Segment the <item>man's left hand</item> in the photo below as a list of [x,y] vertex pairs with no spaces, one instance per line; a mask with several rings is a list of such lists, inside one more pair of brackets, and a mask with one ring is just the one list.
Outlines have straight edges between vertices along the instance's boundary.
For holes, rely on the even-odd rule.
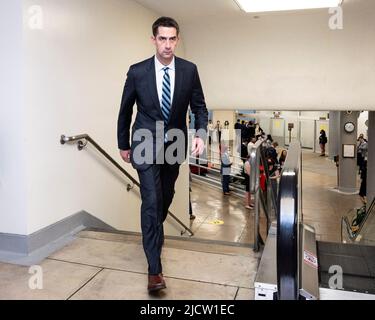
[[195,137],[192,142],[192,156],[197,156],[202,154],[204,150],[205,145],[203,140],[199,137]]

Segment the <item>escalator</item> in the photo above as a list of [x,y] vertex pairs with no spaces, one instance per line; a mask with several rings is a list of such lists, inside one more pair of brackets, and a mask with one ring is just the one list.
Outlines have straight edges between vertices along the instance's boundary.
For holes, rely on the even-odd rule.
[[329,300],[364,299],[375,300],[375,246],[368,246],[371,236],[371,231],[374,227],[374,200],[366,213],[366,217],[356,238],[361,235],[360,240],[352,243],[333,243],[316,241],[315,232],[313,228],[303,223],[302,207],[301,148],[299,142],[295,142],[290,147],[285,165],[281,175],[278,201],[278,220],[271,227],[265,246],[254,285],[256,300]]
[[364,206],[362,208],[356,209],[351,210],[347,215],[342,217],[341,228],[341,239],[343,243],[358,243],[370,245],[375,245],[375,216],[374,212],[375,202],[374,198],[371,203],[368,207]]
[[[375,247],[371,246],[354,244],[341,244],[317,241],[317,247],[319,266],[319,283],[321,298],[339,299],[346,298],[353,298],[357,297],[362,299],[369,298],[370,295],[375,295]],[[333,271],[341,272],[342,269],[342,283],[336,283],[337,286],[341,287],[341,290],[332,290],[331,288],[334,284],[332,278]]]

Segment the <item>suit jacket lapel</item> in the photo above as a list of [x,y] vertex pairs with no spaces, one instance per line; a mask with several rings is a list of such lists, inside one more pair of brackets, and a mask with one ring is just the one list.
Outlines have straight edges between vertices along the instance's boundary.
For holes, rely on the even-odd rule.
[[154,56],[151,60],[148,71],[148,83],[149,91],[150,93],[155,106],[158,110],[160,114],[161,118],[163,118],[159,99],[157,90],[156,79],[155,65]]
[[177,108],[180,95],[183,83],[184,74],[182,66],[179,60],[179,58],[175,57],[175,85],[174,89],[173,100],[169,120],[171,119],[173,115]]

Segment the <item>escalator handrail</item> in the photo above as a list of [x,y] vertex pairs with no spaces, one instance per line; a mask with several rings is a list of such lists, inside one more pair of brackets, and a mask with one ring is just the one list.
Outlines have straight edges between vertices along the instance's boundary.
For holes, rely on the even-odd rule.
[[343,233],[344,227],[345,227],[347,234],[350,240],[355,240],[355,235],[351,229],[351,226],[347,216],[342,216],[341,221],[341,241],[343,244],[344,240]]
[[[82,150],[87,144],[88,141],[113,165],[124,175],[133,183],[133,187],[128,184],[128,191],[133,188],[134,185],[140,188],[139,182],[135,179],[117,162],[113,158],[93,139],[87,134],[78,135],[69,137],[61,134],[60,142],[62,145],[73,142],[77,142],[78,146],[78,150]],[[180,220],[173,214],[168,210],[168,215],[172,217],[178,224],[184,228],[184,230],[189,232],[192,237],[194,234],[190,228],[189,228]]]
[[298,141],[291,143],[283,169],[281,173],[278,198],[277,215],[277,274],[278,300],[297,300],[299,297],[299,227],[301,219],[301,199],[302,181],[301,176],[302,156],[301,144]]
[[345,224],[346,228],[347,234],[350,239],[350,240],[355,241],[359,235],[360,235],[363,228],[375,205],[375,197],[374,197],[366,213],[364,218],[361,222],[357,231],[355,232],[352,231],[348,216],[343,216],[341,220],[342,221],[341,226],[341,242],[343,242],[343,227]]

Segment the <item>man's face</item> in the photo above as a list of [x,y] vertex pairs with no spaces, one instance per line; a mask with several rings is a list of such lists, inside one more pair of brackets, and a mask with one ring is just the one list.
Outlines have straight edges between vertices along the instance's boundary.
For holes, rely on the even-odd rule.
[[152,37],[152,40],[156,48],[156,52],[157,56],[161,62],[170,62],[173,58],[179,39],[177,35],[177,30],[172,27],[158,27],[158,33],[156,37]]

